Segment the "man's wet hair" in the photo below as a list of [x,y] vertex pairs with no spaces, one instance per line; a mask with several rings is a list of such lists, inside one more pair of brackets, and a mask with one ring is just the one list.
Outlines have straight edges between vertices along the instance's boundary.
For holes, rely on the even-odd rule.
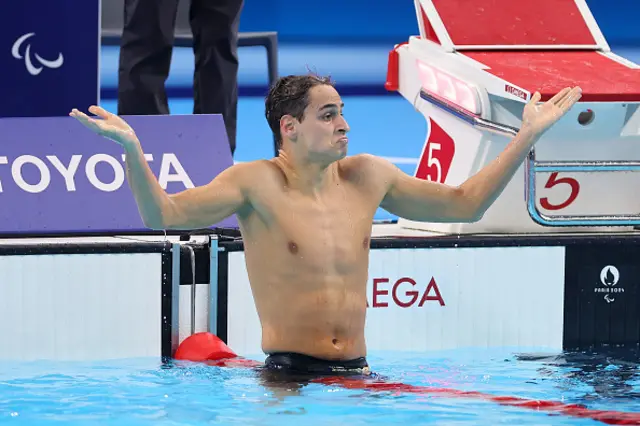
[[321,85],[328,85],[335,86],[330,77],[325,77],[311,73],[303,75],[290,75],[279,78],[276,82],[270,89],[265,101],[265,116],[270,127],[277,140],[278,150],[282,145],[282,136],[280,132],[280,120],[285,115],[290,115],[300,121],[304,120],[304,112],[309,103],[309,92],[313,87]]

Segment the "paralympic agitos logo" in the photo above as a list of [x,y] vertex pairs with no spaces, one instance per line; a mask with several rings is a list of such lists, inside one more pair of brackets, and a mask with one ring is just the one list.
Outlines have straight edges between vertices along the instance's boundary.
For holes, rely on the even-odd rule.
[[[64,62],[63,54],[59,51],[57,58],[52,60],[45,59],[37,53],[33,53],[33,59],[32,56],[32,45],[26,41],[36,34],[32,32],[20,36],[12,45],[11,53],[14,58],[18,60],[24,60],[26,69],[32,76],[36,76],[40,74],[44,68],[56,69],[61,67]],[[22,47],[26,44],[23,55],[22,51]]]

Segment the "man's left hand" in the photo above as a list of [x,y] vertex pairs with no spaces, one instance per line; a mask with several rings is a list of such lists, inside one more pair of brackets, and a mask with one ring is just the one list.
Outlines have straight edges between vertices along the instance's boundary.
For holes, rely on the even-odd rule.
[[542,134],[547,130],[569,111],[573,105],[579,101],[582,95],[582,91],[580,87],[565,88],[545,103],[539,104],[541,97],[540,93],[536,92],[524,108],[522,124],[522,128],[527,130],[538,136]]

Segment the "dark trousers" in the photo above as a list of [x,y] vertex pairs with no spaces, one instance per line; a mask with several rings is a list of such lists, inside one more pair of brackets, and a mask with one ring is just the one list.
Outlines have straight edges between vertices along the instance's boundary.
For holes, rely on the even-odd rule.
[[[125,0],[124,21],[120,54],[118,93],[118,115],[142,115],[169,114],[165,83],[169,74],[178,4],[178,0]],[[190,24],[193,36],[193,47],[195,59],[195,69],[193,81],[194,95],[194,114],[223,114],[232,155],[235,151],[238,92],[237,87],[238,59],[237,46],[240,15],[244,0],[190,0]]]

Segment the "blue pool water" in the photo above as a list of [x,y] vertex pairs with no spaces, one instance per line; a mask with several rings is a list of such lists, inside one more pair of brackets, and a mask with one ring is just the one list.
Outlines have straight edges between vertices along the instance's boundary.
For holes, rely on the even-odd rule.
[[[4,363],[0,373],[0,420],[1,424],[32,425],[189,425],[196,426],[213,424],[284,425],[444,424],[471,425],[519,424],[524,425],[591,425],[604,424],[597,421],[502,405],[480,399],[423,395],[380,393],[314,384],[295,390],[280,389],[277,393],[261,384],[253,370],[223,368],[189,364],[163,366],[154,359],[135,359],[99,362],[34,362]],[[637,354],[595,355],[583,353],[548,354],[519,354],[506,350],[478,350],[468,351],[447,351],[427,353],[371,353],[368,358],[375,371],[391,380],[417,385],[479,391],[488,394],[583,404],[593,409],[640,412],[640,382],[638,376]]]

